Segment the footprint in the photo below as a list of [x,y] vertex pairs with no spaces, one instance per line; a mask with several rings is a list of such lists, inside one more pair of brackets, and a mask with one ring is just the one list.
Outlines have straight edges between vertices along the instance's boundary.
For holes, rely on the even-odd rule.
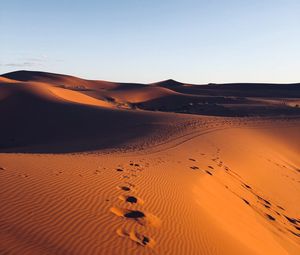
[[245,200],[247,199],[242,198],[243,201],[248,205],[250,205],[249,201]]
[[189,158],[190,161],[194,161],[195,163],[196,160],[192,158]]
[[138,219],[146,217],[144,216],[146,215],[142,212],[138,210],[127,210],[129,211],[125,212],[123,216],[127,218]]
[[210,171],[206,170],[206,173],[212,176],[213,175]]
[[300,223],[300,220],[299,220],[292,218],[289,217],[285,215],[284,216],[289,222],[294,224],[298,224],[299,221]]
[[294,235],[298,237],[300,237],[300,234],[294,232],[290,230],[288,231],[290,232]]
[[271,203],[267,200],[263,198],[258,195],[257,194],[257,198],[262,201],[269,206],[271,206]]
[[277,205],[278,208],[282,210],[286,210],[281,206]]
[[300,227],[296,226],[294,226],[296,229],[300,231]]
[[151,248],[155,245],[155,241],[153,239],[138,232],[133,229],[129,231],[129,232],[124,229],[120,228],[117,230],[117,234],[122,237],[126,237],[130,238],[133,241],[137,243],[137,244],[146,247],[144,246],[151,247]]
[[118,186],[117,188],[122,190],[125,191],[129,191],[132,189],[130,187],[126,186]]
[[270,220],[275,221],[276,219],[272,216],[268,214],[266,214],[267,218]]
[[115,170],[121,172],[124,171],[123,169],[119,168],[118,168]]
[[251,186],[247,185],[248,184],[243,183],[244,187],[246,187],[248,189],[252,189]]
[[109,210],[117,216],[132,220],[136,221],[139,224],[143,226],[149,225],[157,227],[160,225],[160,220],[154,215],[146,213],[148,214],[146,214],[143,212],[138,210],[134,210],[119,208],[117,207],[113,207]]
[[133,196],[126,196],[123,195],[119,196],[119,199],[125,202],[127,202],[133,204],[143,204],[144,202],[144,201],[137,197]]
[[0,167],[0,170],[7,170],[3,167]]
[[193,167],[189,167],[194,170],[198,170],[200,168],[196,166],[191,166]]

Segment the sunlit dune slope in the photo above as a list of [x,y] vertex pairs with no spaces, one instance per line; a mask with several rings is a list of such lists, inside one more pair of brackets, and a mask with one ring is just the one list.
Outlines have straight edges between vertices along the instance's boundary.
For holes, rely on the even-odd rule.
[[3,83],[15,83],[16,81],[12,79],[7,78],[0,76],[0,82]]
[[49,73],[45,72],[29,71],[17,71],[2,75],[2,77],[16,80],[25,82],[32,81],[44,82],[52,84],[58,86],[74,89],[81,90],[86,90],[94,88],[107,89],[113,88],[119,85],[116,83],[104,81],[97,81],[87,80],[68,75]]
[[[300,226],[299,145],[299,120],[249,119],[216,118],[212,119],[198,116],[198,122],[190,120],[182,132],[176,133],[168,139],[161,137],[159,144],[142,150],[139,146],[132,152],[118,151],[108,153],[55,155],[51,154],[0,154],[1,177],[0,182],[2,189],[0,196],[2,207],[0,214],[0,237],[2,241],[2,250],[11,254],[140,254],[187,254],[228,255],[236,254],[263,255],[267,254],[284,255],[298,255],[300,250]],[[161,129],[156,129],[155,133],[160,133]],[[177,115],[178,122],[182,115]]]

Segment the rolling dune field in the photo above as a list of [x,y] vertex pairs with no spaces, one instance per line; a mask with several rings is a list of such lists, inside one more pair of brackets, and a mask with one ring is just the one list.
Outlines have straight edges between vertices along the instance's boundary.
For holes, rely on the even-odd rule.
[[[150,84],[134,84],[84,80],[70,76],[38,72],[19,71],[2,75],[0,79],[0,204],[0,254],[105,254],[216,255],[249,254],[299,255],[300,248],[300,108],[295,104],[300,97],[300,84],[275,85],[251,84],[190,85],[171,80]],[[256,86],[256,94],[248,88]]]

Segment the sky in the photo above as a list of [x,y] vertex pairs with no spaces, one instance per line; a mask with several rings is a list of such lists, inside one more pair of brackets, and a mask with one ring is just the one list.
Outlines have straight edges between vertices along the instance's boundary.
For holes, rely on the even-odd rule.
[[148,83],[172,78],[181,82],[200,84],[206,83],[251,82],[268,82],[285,83],[300,82],[300,0],[294,0],[108,0],[104,1],[98,0],[0,0],[0,74],[17,70],[35,70],[75,75],[83,78],[115,81]]

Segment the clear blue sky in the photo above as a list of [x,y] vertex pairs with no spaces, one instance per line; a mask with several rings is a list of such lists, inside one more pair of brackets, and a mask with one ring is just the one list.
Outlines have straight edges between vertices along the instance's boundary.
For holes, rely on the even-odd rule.
[[150,82],[171,78],[181,81],[193,83],[224,82],[300,82],[300,0],[294,0],[135,0],[80,0],[1,0],[0,13],[0,73],[23,69],[48,71],[69,74],[87,78],[117,81]]

